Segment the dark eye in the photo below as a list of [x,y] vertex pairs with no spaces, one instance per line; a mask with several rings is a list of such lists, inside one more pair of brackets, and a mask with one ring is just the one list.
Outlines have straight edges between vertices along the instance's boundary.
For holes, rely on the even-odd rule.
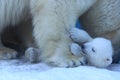
[[92,48],[92,51],[95,52],[94,48]]
[[107,58],[106,61],[110,61],[111,60]]

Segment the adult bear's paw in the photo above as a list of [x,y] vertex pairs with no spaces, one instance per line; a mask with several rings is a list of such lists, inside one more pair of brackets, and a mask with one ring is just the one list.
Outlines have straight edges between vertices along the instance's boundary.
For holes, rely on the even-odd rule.
[[18,53],[17,54],[17,50],[16,52],[15,50],[4,47],[1,47],[0,50],[0,59],[1,59],[5,60],[12,59],[16,58]]

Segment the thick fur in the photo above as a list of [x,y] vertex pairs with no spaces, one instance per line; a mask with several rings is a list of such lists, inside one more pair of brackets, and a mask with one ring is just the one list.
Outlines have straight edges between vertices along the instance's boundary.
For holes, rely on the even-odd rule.
[[96,4],[81,17],[81,21],[83,25],[85,30],[91,35],[94,37],[99,36],[107,38],[111,40],[114,48],[114,55],[113,59],[114,58],[113,62],[119,62],[120,58],[120,13],[119,15],[120,11],[119,9],[120,9],[119,3],[120,5],[120,0],[99,0]]
[[[74,55],[78,56],[83,54],[85,57],[89,65],[96,66],[94,67],[104,68],[108,66],[112,63],[112,59],[113,51],[112,45],[110,40],[100,37],[93,38],[91,37],[90,36],[86,31],[75,28],[72,28],[70,32],[71,32],[70,34],[73,41],[77,42],[75,44],[74,42],[71,46],[71,51]],[[82,48],[81,46],[82,44]]]
[[77,57],[71,54],[71,53],[69,50],[69,44],[72,42],[70,38],[69,37],[69,30],[73,27],[74,27],[76,22],[78,18],[96,2],[96,0],[0,0],[0,6],[1,4],[0,11],[1,9],[0,18],[0,22],[1,30],[7,26],[11,25],[13,26],[17,24],[22,20],[26,20],[32,17],[33,32],[33,36],[37,45],[39,49],[41,49],[42,54],[37,58],[38,61],[41,60],[48,63],[52,64],[56,66],[67,67],[72,67],[81,65],[81,57]]

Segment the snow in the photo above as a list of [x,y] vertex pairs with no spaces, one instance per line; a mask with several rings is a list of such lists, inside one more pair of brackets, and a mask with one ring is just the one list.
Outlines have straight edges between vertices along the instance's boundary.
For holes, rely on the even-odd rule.
[[7,61],[1,60],[0,63],[0,80],[9,80],[7,79],[12,80],[119,80],[120,78],[120,66],[119,64],[113,65],[112,65],[106,69],[101,69],[93,67],[87,66],[82,66],[74,68],[55,68],[54,66],[54,68],[47,65],[43,63],[32,64],[18,60],[5,60]]

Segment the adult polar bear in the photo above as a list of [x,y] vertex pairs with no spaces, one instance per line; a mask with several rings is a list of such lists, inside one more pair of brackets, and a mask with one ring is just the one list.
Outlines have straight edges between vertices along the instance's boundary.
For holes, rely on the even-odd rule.
[[[7,26],[12,25],[17,25],[20,21],[30,17],[30,15],[32,15],[33,21],[32,23],[34,27],[33,30],[33,35],[35,39],[35,41],[37,45],[42,52],[42,53],[38,59],[38,60],[42,59],[44,62],[51,63],[54,65],[64,67],[71,67],[81,65],[82,57],[78,57],[71,54],[68,47],[71,42],[72,42],[68,35],[69,35],[69,32],[70,28],[75,26],[76,21],[80,15],[81,15],[91,6],[95,3],[96,0],[0,0],[0,11],[1,9],[0,16],[0,24],[1,30]],[[12,50],[10,54],[9,51],[11,50],[4,47],[5,48],[1,50],[0,57],[1,59],[14,58],[16,54],[17,53]],[[3,47],[1,44],[1,48]],[[10,56],[12,57],[8,57],[8,55]],[[3,56],[4,54],[4,58]]]

